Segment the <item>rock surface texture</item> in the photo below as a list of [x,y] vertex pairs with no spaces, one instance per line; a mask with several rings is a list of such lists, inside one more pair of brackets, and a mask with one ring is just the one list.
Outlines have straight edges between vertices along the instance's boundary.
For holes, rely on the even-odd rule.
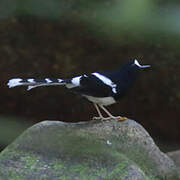
[[180,150],[175,151],[169,152],[167,154],[174,162],[178,169],[179,177],[180,175]]
[[6,180],[25,179],[42,180],[40,179],[53,180],[59,179],[68,180],[74,179],[95,180],[105,179],[110,180],[163,180],[174,180],[179,179],[176,167],[173,161],[165,154],[161,152],[152,139],[142,126],[132,120],[127,120],[123,122],[119,122],[113,120],[104,122],[95,121],[76,123],[65,123],[57,121],[45,121],[33,126],[27,130],[0,154],[0,179]]

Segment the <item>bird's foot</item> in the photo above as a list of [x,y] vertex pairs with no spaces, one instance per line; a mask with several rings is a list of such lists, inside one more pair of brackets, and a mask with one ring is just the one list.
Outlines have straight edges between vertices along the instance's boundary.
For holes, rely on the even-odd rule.
[[93,117],[93,120],[97,120],[106,121],[112,119],[111,117]]
[[119,116],[115,117],[117,116],[113,116],[111,117],[93,117],[93,120],[97,120],[106,121],[114,119],[115,120],[120,121],[124,121],[128,119],[127,117],[123,117]]
[[101,120],[103,118],[99,117],[94,117],[91,119],[96,120]]
[[107,118],[113,119],[119,121],[124,121],[128,119],[128,118],[120,116],[111,116]]
[[128,119],[127,117],[118,116],[117,118],[116,116],[116,120],[119,121],[124,121]]

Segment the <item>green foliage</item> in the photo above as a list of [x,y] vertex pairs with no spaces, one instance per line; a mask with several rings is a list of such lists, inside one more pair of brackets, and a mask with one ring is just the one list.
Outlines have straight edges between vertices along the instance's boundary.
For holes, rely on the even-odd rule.
[[0,2],[0,17],[3,18],[11,16],[22,16],[27,15],[34,16],[42,18],[46,18],[60,20],[64,20],[67,18],[72,22],[80,22],[87,25],[87,29],[88,28],[99,36],[104,35],[105,37],[108,36],[112,39],[121,41],[126,39],[121,39],[122,35],[130,35],[130,37],[134,37],[138,38],[142,36],[147,39],[156,38],[158,37],[163,39],[166,38],[169,40],[179,37],[180,27],[179,19],[180,17],[180,5],[179,1],[143,0],[114,0],[110,1],[104,0],[99,1],[91,0],[79,0],[75,1],[71,0],[25,0],[4,0]]

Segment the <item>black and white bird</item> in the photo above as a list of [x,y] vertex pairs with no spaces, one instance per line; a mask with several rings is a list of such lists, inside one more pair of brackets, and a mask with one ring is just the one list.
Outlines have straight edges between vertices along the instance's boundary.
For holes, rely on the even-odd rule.
[[[67,88],[74,92],[81,94],[82,96],[86,98],[93,103],[96,109],[99,116],[97,118],[104,120],[109,119],[113,119],[124,120],[125,118],[118,116],[114,116],[104,107],[115,103],[119,100],[126,94],[128,89],[132,86],[134,82],[137,77],[138,73],[141,69],[148,68],[151,66],[149,65],[140,65],[137,59],[131,60],[127,62],[118,70],[110,72],[96,72],[89,74],[85,74],[78,76],[76,76],[70,79],[57,79],[47,78],[40,80],[33,78],[24,79],[22,78],[14,78],[9,80],[8,85],[10,89],[17,86],[28,86],[27,91],[37,87],[44,86],[50,86],[63,85]],[[100,108],[109,116],[104,118],[101,112]]]

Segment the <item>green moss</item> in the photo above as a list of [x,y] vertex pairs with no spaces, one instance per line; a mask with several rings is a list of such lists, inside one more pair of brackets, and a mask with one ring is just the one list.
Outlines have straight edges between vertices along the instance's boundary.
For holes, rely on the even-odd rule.
[[126,175],[127,171],[126,168],[128,164],[125,160],[125,162],[123,161],[115,167],[112,171],[106,178],[107,179],[112,179],[116,177],[117,177],[117,175],[120,175],[120,177],[118,176],[118,178],[122,177]]
[[103,174],[107,174],[107,169],[105,168],[99,168],[101,169],[97,169],[95,170],[95,174],[98,176],[102,176]]
[[26,156],[21,158],[22,161],[25,161],[25,166],[24,167],[28,169],[32,169],[31,170],[38,168],[36,166],[39,160],[38,161],[37,157],[30,155],[32,156]]
[[8,178],[8,180],[22,180],[22,176],[18,175],[17,172],[15,172],[13,168],[12,170],[10,169],[9,169],[5,172],[7,172],[7,175],[6,175]]
[[50,162],[50,166],[53,168],[51,169],[58,170],[63,170],[67,167],[65,165],[62,161],[53,161],[51,164]]
[[85,173],[89,168],[87,164],[79,164],[77,165],[72,167],[71,169],[73,172],[77,172],[81,174]]
[[56,180],[70,180],[70,178],[66,176],[61,176],[61,177]]
[[42,175],[37,179],[42,180],[47,180],[48,176],[45,174]]

